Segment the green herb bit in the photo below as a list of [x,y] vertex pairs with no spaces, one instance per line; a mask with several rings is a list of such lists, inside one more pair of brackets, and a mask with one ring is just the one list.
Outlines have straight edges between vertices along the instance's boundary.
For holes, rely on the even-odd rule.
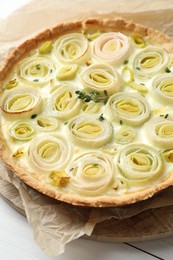
[[166,66],[165,71],[166,73],[170,73],[172,71],[167,67]]
[[91,98],[85,98],[84,102],[85,101],[87,103],[91,101]]
[[36,67],[37,70],[40,70],[41,68],[40,64],[37,64]]
[[90,95],[94,98],[99,96],[99,93],[95,91],[91,91],[93,92],[90,92]]
[[143,83],[141,83],[139,84],[145,86],[145,84]]
[[107,97],[108,95],[107,90],[104,90],[104,93]]
[[92,91],[91,93],[90,91],[90,94],[98,96],[99,94],[100,93],[96,91]]
[[94,167],[98,167],[98,164],[96,163],[91,165]]
[[162,115],[161,113],[160,117],[164,117],[163,113]]
[[33,114],[31,117],[31,119],[33,119],[37,117],[37,114]]
[[123,123],[121,119],[120,121],[120,125],[124,124]]
[[137,70],[141,70],[140,67],[136,67]]
[[67,120],[65,123],[64,121],[64,125],[67,125],[68,124]]
[[86,102],[90,102],[91,101],[91,97],[89,95],[85,95],[85,97],[84,101]]
[[36,82],[40,81],[37,79],[32,80],[35,82]]
[[130,61],[126,60],[124,61],[124,65],[128,64],[128,62]]
[[98,97],[97,99],[98,94],[99,93],[95,92],[86,93],[78,90],[74,92],[78,95],[79,100],[80,99],[82,99],[86,102],[90,102],[92,100],[96,102],[97,100],[98,102]]
[[165,119],[168,118],[169,114],[166,114],[164,117]]
[[98,92],[94,91],[92,92],[90,92],[90,94],[91,100],[92,100],[97,103],[98,102],[100,101],[99,94]]
[[70,171],[73,171],[74,169],[75,168],[71,168]]
[[76,91],[76,95],[77,94],[79,99],[85,99],[85,94],[86,96],[85,92],[80,91]]
[[99,120],[102,121],[106,118],[103,117],[103,113],[99,116]]
[[105,98],[103,102],[105,106],[107,104],[108,100],[108,98]]

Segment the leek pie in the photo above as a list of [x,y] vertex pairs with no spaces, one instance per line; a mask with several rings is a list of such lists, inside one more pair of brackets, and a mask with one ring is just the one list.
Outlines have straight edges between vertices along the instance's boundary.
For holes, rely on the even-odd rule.
[[93,19],[82,21],[63,23],[45,31],[28,40],[15,49],[1,66],[0,73],[1,94],[0,99],[0,117],[1,157],[20,179],[33,188],[55,199],[76,205],[99,207],[107,207],[120,206],[144,200],[173,184],[173,44],[167,36],[156,30],[120,18],[114,19]]

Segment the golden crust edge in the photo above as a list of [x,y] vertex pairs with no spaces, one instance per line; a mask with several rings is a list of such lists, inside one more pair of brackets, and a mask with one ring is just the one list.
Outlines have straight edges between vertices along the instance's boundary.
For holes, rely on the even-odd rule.
[[[2,65],[0,69],[0,81],[4,80],[4,78],[8,75],[10,70],[14,65],[22,57],[30,51],[36,47],[42,42],[62,35],[68,33],[78,30],[89,30],[98,27],[108,31],[111,30],[119,31],[129,33],[136,33],[140,34],[145,37],[150,41],[155,44],[160,44],[164,47],[171,52],[173,52],[173,43],[170,38],[159,31],[158,30],[128,21],[118,17],[114,19],[104,18],[105,19],[97,18],[90,18],[83,21],[69,22],[61,23],[51,29],[47,29],[34,37],[26,41],[13,50],[12,52]],[[26,169],[18,165],[17,161],[13,160],[9,155],[8,148],[5,143],[3,137],[2,133],[0,132],[1,145],[0,151],[0,155],[4,161],[13,172],[24,182],[28,185],[42,193],[57,200],[69,203],[74,205],[90,207],[109,207],[122,206],[135,203],[149,198],[168,187],[173,185],[173,171],[160,183],[154,185],[154,187],[148,189],[127,194],[128,195],[123,195],[123,199],[121,196],[111,197],[105,195],[94,197],[88,197],[88,198],[75,194],[69,194],[62,192],[53,190],[37,180],[32,176],[30,174]]]

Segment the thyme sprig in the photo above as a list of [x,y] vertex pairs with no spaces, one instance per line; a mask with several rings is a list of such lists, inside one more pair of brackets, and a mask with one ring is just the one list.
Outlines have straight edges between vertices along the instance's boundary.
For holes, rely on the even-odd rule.
[[105,95],[101,96],[100,97],[100,93],[96,91],[88,92],[78,90],[74,92],[77,94],[77,98],[80,99],[81,99],[85,102],[87,102],[94,101],[95,103],[102,102],[105,104],[107,103],[108,98],[108,94],[106,90],[103,91],[103,94]]

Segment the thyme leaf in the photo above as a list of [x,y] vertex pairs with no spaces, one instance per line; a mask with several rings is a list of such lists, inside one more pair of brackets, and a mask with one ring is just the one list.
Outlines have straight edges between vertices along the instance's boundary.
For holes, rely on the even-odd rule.
[[103,113],[99,116],[99,120],[102,121],[106,118],[103,117]]
[[124,65],[128,64],[128,60],[125,60],[124,63]]
[[166,73],[170,73],[172,71],[167,67],[166,66],[165,71]]
[[33,114],[31,117],[31,119],[33,119],[37,117],[37,114]]

